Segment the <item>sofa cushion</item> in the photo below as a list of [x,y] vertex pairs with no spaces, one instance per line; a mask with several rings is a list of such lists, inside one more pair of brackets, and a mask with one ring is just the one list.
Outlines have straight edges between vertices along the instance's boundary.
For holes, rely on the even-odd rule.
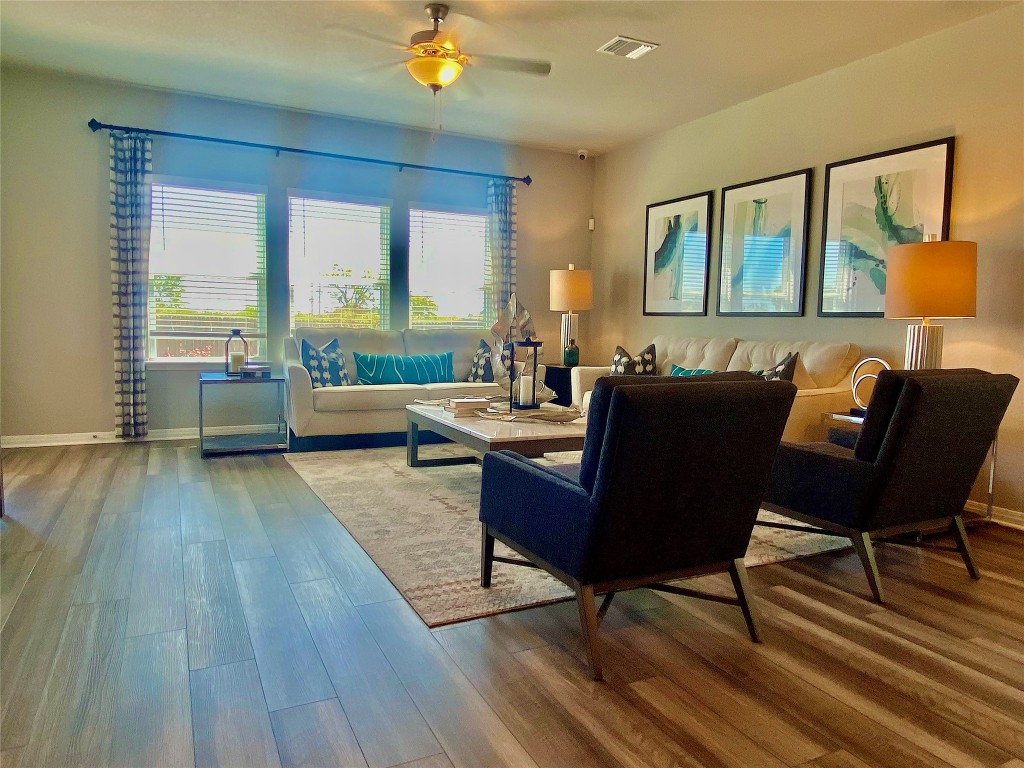
[[[479,346],[480,339],[491,339],[490,329],[441,329],[407,329],[401,332],[404,340],[404,355],[431,354],[452,352],[452,368],[455,381],[468,381],[474,355]],[[376,350],[365,350],[371,352]]]
[[423,386],[412,384],[386,384],[370,386],[330,387],[313,390],[313,410],[319,412],[365,411],[376,410],[401,409],[413,403],[415,399],[428,399],[432,397]]
[[367,385],[396,384],[402,383],[417,384],[425,384],[435,382],[453,382],[452,363],[452,352],[433,354],[403,355],[388,355],[365,354],[355,350],[354,354],[359,383]]
[[314,389],[331,386],[346,386],[351,383],[348,375],[343,353],[337,339],[333,339],[322,347],[316,347],[304,338],[301,342],[301,360],[302,364],[310,374],[311,384]]
[[385,331],[363,328],[352,328],[337,326],[320,328],[300,327],[294,330],[293,335],[297,346],[301,348],[301,341],[306,338],[313,346],[322,347],[333,339],[337,339],[343,352],[347,370],[351,379],[355,380],[357,371],[353,352],[381,354],[406,354],[401,331]]
[[860,349],[856,345],[846,342],[774,341],[739,341],[736,350],[728,364],[727,370],[732,371],[762,369],[770,368],[790,353],[798,352],[799,356],[793,381],[799,389],[826,388],[835,386],[847,375],[854,364],[860,357]]
[[651,344],[634,357],[621,346],[617,346],[611,362],[610,373],[615,376],[630,375],[657,375],[656,356],[655,346]]
[[659,372],[663,375],[671,375],[672,365],[692,369],[710,369],[716,371],[725,371],[735,351],[738,340],[734,338],[714,338],[682,337],[659,335],[654,338],[653,342],[656,349]]

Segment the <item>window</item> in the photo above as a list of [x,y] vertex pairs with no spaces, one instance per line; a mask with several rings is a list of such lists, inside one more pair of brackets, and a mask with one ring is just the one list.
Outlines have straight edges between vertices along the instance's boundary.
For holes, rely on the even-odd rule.
[[289,256],[291,327],[341,326],[386,329],[389,324],[390,208],[386,206],[307,197],[291,196],[289,200]]
[[445,327],[450,328],[474,328],[491,326],[495,320],[492,295],[487,218],[485,214],[460,213],[412,208],[410,212],[409,277],[411,328]]
[[156,183],[152,186],[152,217],[150,241],[148,359],[221,358],[224,343],[232,328],[240,328],[249,343],[250,357],[265,358],[267,333],[266,284],[265,194],[260,193]]

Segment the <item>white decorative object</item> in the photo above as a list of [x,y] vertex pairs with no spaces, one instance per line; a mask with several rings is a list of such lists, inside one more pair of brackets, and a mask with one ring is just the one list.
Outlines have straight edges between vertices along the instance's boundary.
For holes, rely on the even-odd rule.
[[519,404],[522,406],[530,406],[534,405],[533,388],[534,377],[525,375],[520,377],[519,392]]
[[851,385],[852,395],[857,407],[863,410],[867,409],[867,403],[860,398],[858,391],[860,384],[867,380],[877,379],[878,372],[859,373],[862,367],[868,364],[874,363],[880,366],[880,369],[891,370],[891,366],[888,362],[881,358],[873,357],[869,357],[860,361],[854,368],[851,375]]

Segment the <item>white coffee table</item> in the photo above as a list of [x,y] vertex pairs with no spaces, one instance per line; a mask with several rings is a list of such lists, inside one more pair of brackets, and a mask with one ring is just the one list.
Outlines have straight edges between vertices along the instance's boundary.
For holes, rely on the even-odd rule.
[[476,462],[480,457],[468,456],[421,459],[418,454],[420,429],[429,430],[482,454],[488,451],[511,450],[529,457],[538,457],[550,452],[578,450],[582,449],[586,432],[586,420],[582,418],[570,423],[508,422],[485,419],[477,416],[456,418],[440,406],[420,404],[406,405],[408,427],[407,438],[407,465],[412,467],[441,466]]

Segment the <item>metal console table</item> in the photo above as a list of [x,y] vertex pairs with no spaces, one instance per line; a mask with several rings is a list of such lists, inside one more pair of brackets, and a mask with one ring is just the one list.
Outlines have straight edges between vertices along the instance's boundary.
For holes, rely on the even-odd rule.
[[[229,376],[223,372],[200,372],[198,379],[199,425],[199,447],[202,458],[216,454],[281,451],[288,450],[288,429],[284,414],[284,396],[285,378],[281,376],[272,376],[268,378],[244,378],[236,376]],[[276,386],[278,403],[278,419],[276,432],[264,432],[210,436],[205,435],[204,414],[204,389],[209,386],[249,386],[267,384]]]

